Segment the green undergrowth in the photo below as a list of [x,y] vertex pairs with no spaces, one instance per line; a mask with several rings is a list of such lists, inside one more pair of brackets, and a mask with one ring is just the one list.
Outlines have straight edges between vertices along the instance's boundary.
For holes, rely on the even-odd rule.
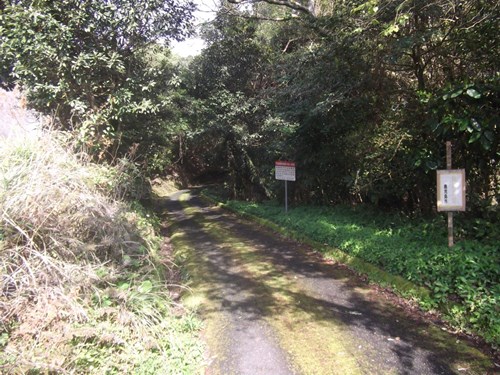
[[295,207],[285,214],[282,206],[275,202],[258,203],[235,201],[227,201],[224,206],[234,211],[254,218],[282,233],[312,244],[326,255],[348,264],[373,280],[390,286],[402,295],[416,299],[424,309],[439,309],[450,323],[457,329],[478,334],[495,347],[500,347],[500,253],[497,243],[486,241],[461,241],[452,248],[448,248],[445,222],[440,217],[431,222],[378,212],[369,207],[352,208],[344,206],[329,207],[309,206]]
[[0,372],[16,374],[32,373],[115,374],[190,374],[197,371],[202,359],[202,350],[198,337],[200,323],[194,314],[172,299],[170,289],[174,267],[169,254],[165,253],[159,233],[159,220],[139,203],[129,199],[141,197],[142,183],[134,165],[125,159],[110,165],[96,165],[82,152],[73,152],[74,147],[68,134],[48,132],[41,136],[18,140],[0,141],[0,269],[1,273],[0,306]]

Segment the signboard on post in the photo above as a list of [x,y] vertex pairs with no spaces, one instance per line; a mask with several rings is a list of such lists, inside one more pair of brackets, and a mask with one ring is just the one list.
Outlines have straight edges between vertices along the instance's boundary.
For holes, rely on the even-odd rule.
[[447,211],[448,221],[448,245],[450,248],[454,246],[453,229],[453,211],[465,211],[465,170],[461,169],[455,170],[452,169],[452,146],[451,141],[446,141],[446,170],[437,170],[437,207],[438,211]]
[[437,170],[437,211],[465,211],[465,169],[459,169],[453,170]]
[[289,211],[288,210],[288,205],[287,200],[288,202],[287,181],[295,181],[296,179],[295,167],[295,163],[290,161],[275,161],[275,178],[278,180],[285,180],[285,212]]
[[275,164],[275,177],[277,180],[294,181],[295,181],[296,176],[295,171],[295,164],[294,162],[286,161],[276,161]]

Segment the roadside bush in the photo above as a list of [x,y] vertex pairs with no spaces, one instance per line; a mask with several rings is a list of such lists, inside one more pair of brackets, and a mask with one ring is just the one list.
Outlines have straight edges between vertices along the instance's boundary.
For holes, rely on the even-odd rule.
[[136,164],[126,158],[115,160],[115,162],[112,166],[105,164],[87,164],[93,169],[91,185],[96,186],[103,194],[116,200],[122,200],[145,201],[150,199],[151,189],[150,183],[141,172]]

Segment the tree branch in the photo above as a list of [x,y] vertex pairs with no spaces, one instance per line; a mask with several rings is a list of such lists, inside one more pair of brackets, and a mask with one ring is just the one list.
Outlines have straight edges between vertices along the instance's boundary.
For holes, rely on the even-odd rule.
[[284,17],[277,18],[255,15],[247,15],[243,13],[233,10],[226,10],[226,15],[246,19],[256,20],[267,21],[280,22],[284,22],[288,21],[295,20],[299,17],[295,15]]
[[229,3],[235,4],[252,3],[265,2],[269,4],[283,6],[287,7],[291,9],[305,13],[309,15],[313,15],[313,14],[309,8],[293,0],[228,0]]

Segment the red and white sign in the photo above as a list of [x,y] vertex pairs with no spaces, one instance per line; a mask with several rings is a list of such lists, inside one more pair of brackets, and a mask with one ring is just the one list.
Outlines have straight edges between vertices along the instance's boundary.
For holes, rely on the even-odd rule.
[[295,163],[290,161],[276,161],[275,164],[275,178],[278,180],[295,181],[296,179],[296,172]]

